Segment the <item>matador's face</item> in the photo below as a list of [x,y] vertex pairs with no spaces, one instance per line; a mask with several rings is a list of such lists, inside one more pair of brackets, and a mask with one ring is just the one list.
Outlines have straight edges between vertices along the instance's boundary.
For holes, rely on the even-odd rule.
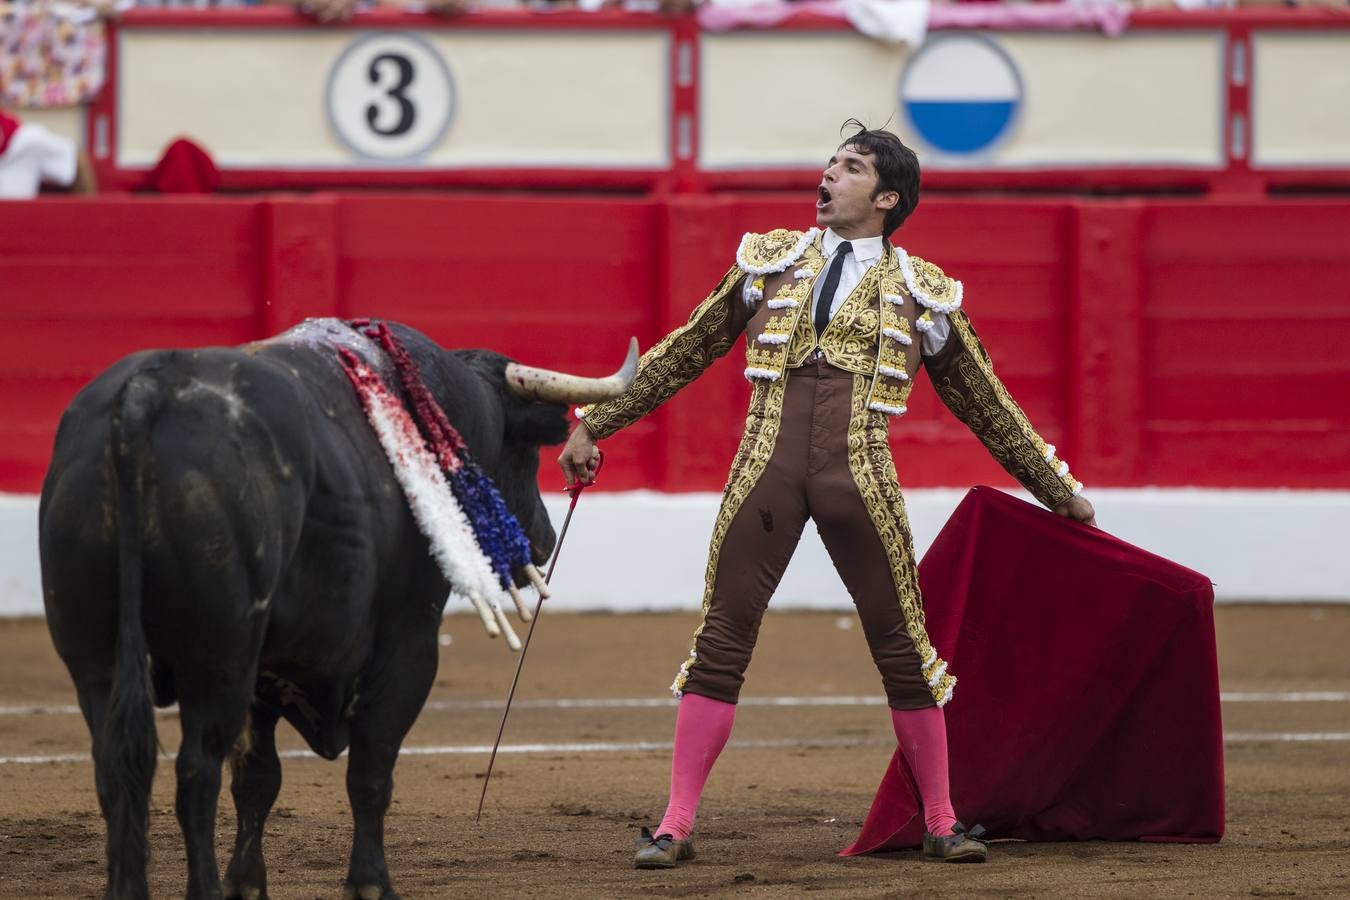
[[843,238],[859,238],[880,234],[886,211],[894,205],[898,198],[894,191],[884,191],[873,197],[877,182],[877,172],[869,156],[846,146],[836,152],[828,162],[819,185],[816,206],[817,225],[831,228]]

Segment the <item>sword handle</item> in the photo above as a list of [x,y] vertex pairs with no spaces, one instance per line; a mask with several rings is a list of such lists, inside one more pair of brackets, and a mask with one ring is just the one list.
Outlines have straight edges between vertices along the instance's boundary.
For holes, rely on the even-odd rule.
[[564,486],[563,490],[571,495],[572,499],[572,504],[574,505],[581,492],[595,484],[601,469],[603,467],[605,455],[603,450],[597,447],[598,459],[592,479],[588,482],[583,482],[579,479],[573,484]]

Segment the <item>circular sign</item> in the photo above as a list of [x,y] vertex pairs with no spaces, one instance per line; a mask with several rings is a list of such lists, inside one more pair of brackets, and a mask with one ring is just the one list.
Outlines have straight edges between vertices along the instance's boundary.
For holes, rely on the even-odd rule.
[[1008,54],[990,38],[980,35],[954,34],[938,36],[924,43],[908,63],[901,80],[900,92],[901,106],[915,134],[933,150],[951,156],[975,155],[989,150],[1009,133],[1024,98],[1020,75]]
[[436,50],[428,42],[412,34],[391,32],[363,35],[345,49],[333,67],[328,78],[327,106],[330,123],[338,138],[357,156],[380,161],[398,161],[418,158],[439,142],[449,128],[454,109],[454,91],[450,71]]

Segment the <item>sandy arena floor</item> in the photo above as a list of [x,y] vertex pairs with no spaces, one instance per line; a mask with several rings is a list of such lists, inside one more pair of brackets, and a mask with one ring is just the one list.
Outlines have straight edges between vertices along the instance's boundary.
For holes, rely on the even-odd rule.
[[[630,842],[638,825],[655,823],[664,804],[674,709],[665,690],[696,623],[693,615],[545,615],[537,631],[500,757],[481,825],[472,816],[515,658],[468,616],[451,617],[432,700],[406,742],[399,769],[386,840],[394,883],[404,897],[815,896],[1350,896],[1350,606],[1221,606],[1217,617],[1224,692],[1280,692],[1281,700],[1226,699],[1229,834],[1219,845],[1081,844],[999,844],[985,867],[928,865],[915,853],[841,860],[834,853],[854,838],[890,754],[890,725],[880,704],[768,705],[753,700],[774,697],[877,697],[880,687],[853,618],[821,613],[773,613],[766,621],[733,738],[708,786],[699,822],[700,859],[672,872],[634,872]],[[74,709],[74,692],[39,620],[0,621],[0,897],[99,897],[103,885],[103,842],[83,721]],[[301,757],[284,761],[285,783],[267,830],[270,890],[275,899],[339,897],[350,837],[342,764]],[[156,896],[183,895],[183,844],[172,811],[172,765],[160,763],[153,798],[151,885]],[[233,841],[233,808],[225,790],[216,841],[222,865]],[[159,719],[160,740],[170,752],[177,744],[177,719],[168,714]],[[301,749],[301,741],[283,724],[282,749]],[[1320,699],[1297,698],[1294,692],[1326,692]],[[772,749],[736,744],[775,741]]]

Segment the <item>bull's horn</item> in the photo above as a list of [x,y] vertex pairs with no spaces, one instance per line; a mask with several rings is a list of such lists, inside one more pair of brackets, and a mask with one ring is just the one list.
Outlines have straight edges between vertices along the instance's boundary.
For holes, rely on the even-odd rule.
[[513,393],[527,400],[571,404],[585,404],[599,402],[617,397],[627,389],[636,372],[638,357],[638,345],[635,336],[630,342],[627,358],[621,368],[610,376],[601,378],[587,378],[509,362],[505,372],[506,382]]

